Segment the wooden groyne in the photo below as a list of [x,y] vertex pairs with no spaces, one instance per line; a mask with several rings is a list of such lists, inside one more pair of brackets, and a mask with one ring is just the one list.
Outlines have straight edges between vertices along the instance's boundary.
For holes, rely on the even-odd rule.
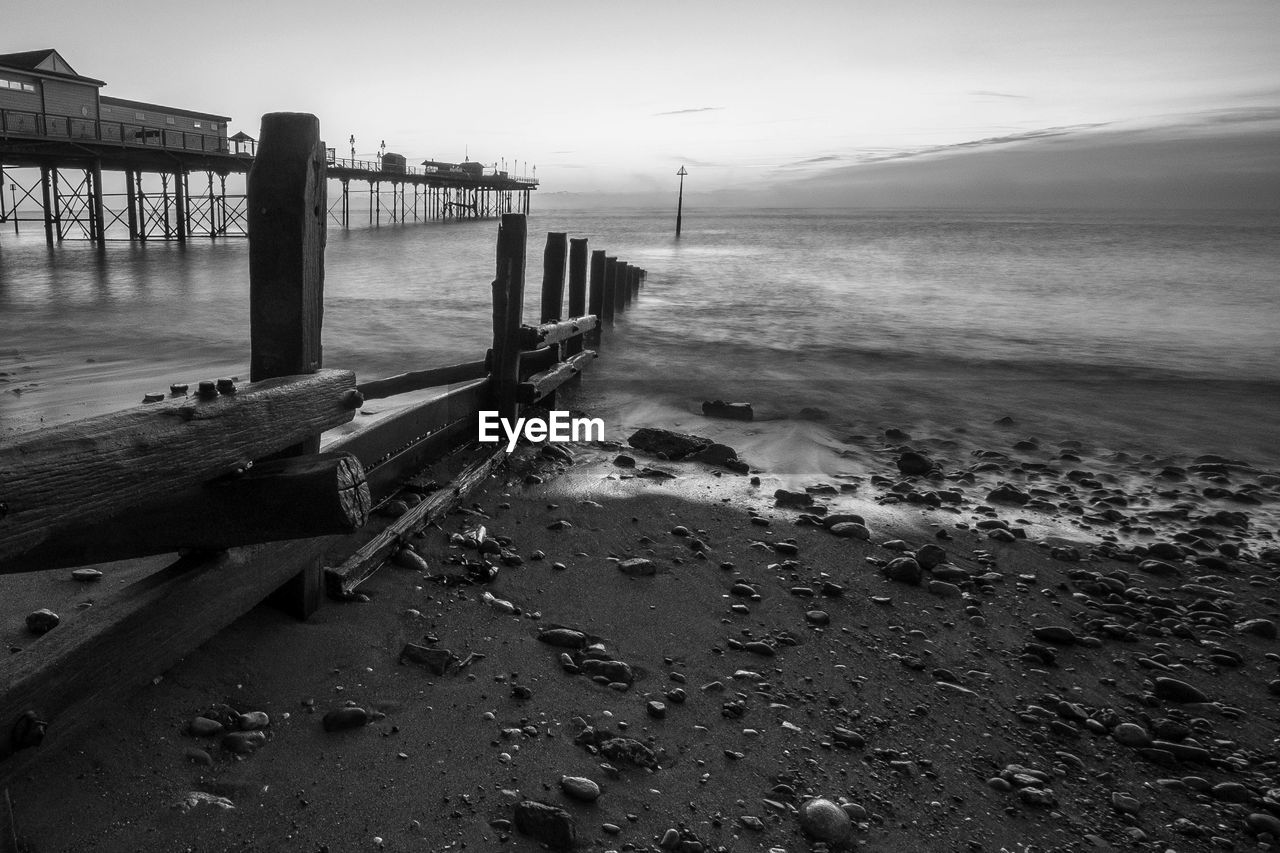
[[[260,148],[248,181],[250,257],[250,382],[239,386],[227,379],[174,387],[168,399],[0,441],[0,574],[29,572],[178,552],[164,568],[112,593],[0,661],[0,780],[10,778],[39,744],[54,741],[92,718],[104,702],[153,678],[268,596],[303,619],[320,606],[325,593],[342,600],[423,527],[451,510],[505,461],[503,445],[476,442],[479,413],[485,409],[515,417],[527,405],[553,406],[557,390],[590,366],[602,330],[637,297],[646,272],[562,233],[549,233],[543,257],[540,314],[536,325],[523,322],[527,218],[514,212],[502,215],[492,290],[493,337],[490,351],[458,364],[414,369],[389,377],[359,382],[353,372],[325,367],[321,343],[326,222],[325,152],[314,115],[277,112],[263,117]],[[461,472],[439,489],[416,493],[393,523],[356,549],[348,537],[413,474],[447,456]],[[364,401],[441,387],[447,391],[341,437],[319,452],[321,432],[351,421]],[[344,558],[325,561],[335,548]]]

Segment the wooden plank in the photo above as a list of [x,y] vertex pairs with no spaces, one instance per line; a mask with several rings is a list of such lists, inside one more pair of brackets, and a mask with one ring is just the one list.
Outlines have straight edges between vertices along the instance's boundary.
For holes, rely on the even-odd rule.
[[[574,238],[570,240],[569,253],[568,313],[570,318],[580,317],[587,314],[587,290],[588,242],[586,238]],[[584,346],[584,337],[580,336],[567,340],[565,346],[565,354],[570,356],[581,352]]]
[[522,349],[527,351],[561,343],[576,337],[598,325],[598,318],[593,315],[586,315],[557,322],[545,323],[536,327],[522,326]]
[[415,464],[425,464],[423,449],[414,447],[456,421],[475,415],[483,404],[488,403],[490,380],[477,381],[453,390],[441,396],[405,409],[376,422],[359,431],[346,435],[327,446],[326,450],[350,453],[360,460],[365,469],[373,501],[381,500],[395,483],[407,473],[406,469]]
[[527,226],[525,214],[504,214],[499,231],[497,251],[497,274],[493,283],[494,325],[491,370],[491,388],[494,406],[500,416],[514,423],[518,408],[516,397],[519,376],[520,344],[524,289],[525,250]]
[[342,599],[351,596],[359,585],[370,576],[413,534],[428,524],[441,518],[453,509],[488,478],[503,462],[508,454],[498,444],[490,451],[488,446],[479,458],[473,461],[446,487],[436,491],[395,521],[339,566],[327,570],[327,582],[331,597]]
[[578,376],[597,355],[592,349],[584,351],[556,365],[545,371],[534,375],[519,385],[519,399],[521,403],[532,403],[542,399],[566,382]]
[[[321,368],[324,266],[327,216],[326,156],[317,118],[312,114],[279,112],[263,115],[255,159],[248,176],[246,205],[250,248],[250,378],[256,380],[281,375],[313,372]],[[273,602],[303,619],[322,603],[323,567],[316,561],[275,595]],[[314,453],[319,450],[319,433],[284,451],[287,455]]]
[[390,377],[358,384],[357,388],[366,400],[382,399],[400,394],[451,384],[484,378],[489,370],[484,359],[439,368],[408,372]]
[[149,502],[94,525],[68,526],[33,550],[6,563],[4,572],[36,571],[114,561],[192,549],[217,551],[232,547],[353,532],[367,521],[371,503],[363,467],[355,457],[344,453],[327,453],[258,463],[242,474],[224,477],[188,491]]
[[629,288],[628,283],[630,265],[620,260],[616,265],[615,273],[616,283],[614,290],[614,306],[615,314],[620,314],[625,310],[627,293]]
[[389,458],[368,476],[371,495],[378,501],[392,496],[403,481],[467,443],[476,439],[478,427],[478,414],[471,413],[440,428]]
[[354,391],[355,377],[350,371],[329,370],[308,376],[283,377],[243,386],[237,393],[202,400],[197,397],[168,400],[50,428],[19,434],[0,443],[0,573],[8,560],[57,535],[65,526],[95,524],[141,503],[185,491],[328,429],[350,421],[354,413],[344,395]]
[[195,553],[184,556],[166,568],[97,601],[92,608],[79,612],[49,633],[29,643],[22,653],[0,657],[0,733],[0,783],[14,778],[40,750],[22,749],[6,734],[25,712],[46,723],[42,742],[55,748],[76,728],[99,717],[116,700],[166,670],[241,615],[334,544],[334,536],[233,549],[214,555]]

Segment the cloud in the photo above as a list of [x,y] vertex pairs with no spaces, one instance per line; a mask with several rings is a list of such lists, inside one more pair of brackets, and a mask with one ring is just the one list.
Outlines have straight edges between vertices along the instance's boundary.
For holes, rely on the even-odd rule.
[[722,110],[725,107],[713,106],[690,108],[654,113],[653,116],[668,116],[692,114],[697,113]]

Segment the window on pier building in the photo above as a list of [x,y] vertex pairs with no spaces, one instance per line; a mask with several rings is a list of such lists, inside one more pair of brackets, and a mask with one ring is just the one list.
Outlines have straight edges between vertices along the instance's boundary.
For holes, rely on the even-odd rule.
[[135,120],[145,120],[146,117],[144,113],[140,112],[135,112]]
[[175,125],[176,123],[174,117],[170,116],[166,116],[166,123],[169,125]]
[[0,88],[5,88],[17,91],[34,92],[35,90],[34,84],[15,80],[0,79]]

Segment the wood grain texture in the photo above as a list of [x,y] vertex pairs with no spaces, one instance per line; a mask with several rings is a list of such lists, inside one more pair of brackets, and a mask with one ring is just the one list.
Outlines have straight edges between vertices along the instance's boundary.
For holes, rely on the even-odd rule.
[[361,383],[356,386],[366,400],[378,399],[455,383],[464,382],[484,378],[488,371],[485,360],[479,360],[438,368],[408,372],[381,379]]
[[522,330],[522,349],[531,350],[564,342],[578,336],[584,332],[596,327],[599,319],[594,315],[587,315],[556,322],[544,323],[536,327],[524,326]]
[[592,350],[585,350],[580,353],[559,363],[547,370],[529,377],[527,381],[521,383],[518,390],[518,398],[521,403],[532,403],[542,399],[566,382],[578,376],[598,355]]
[[0,568],[12,557],[38,546],[67,527],[94,524],[156,498],[183,492],[352,419],[354,412],[343,403],[342,395],[356,385],[351,371],[329,370],[306,376],[283,377],[243,386],[237,393],[208,400],[185,398],[145,405],[60,426],[20,434],[0,442],[0,502],[6,506],[0,522]]
[[[587,281],[588,259],[588,242],[586,238],[572,238],[569,242],[568,314],[570,318],[580,317],[587,314]],[[584,338],[580,336],[568,340],[565,345],[565,354],[570,356],[581,352],[584,347]]]

